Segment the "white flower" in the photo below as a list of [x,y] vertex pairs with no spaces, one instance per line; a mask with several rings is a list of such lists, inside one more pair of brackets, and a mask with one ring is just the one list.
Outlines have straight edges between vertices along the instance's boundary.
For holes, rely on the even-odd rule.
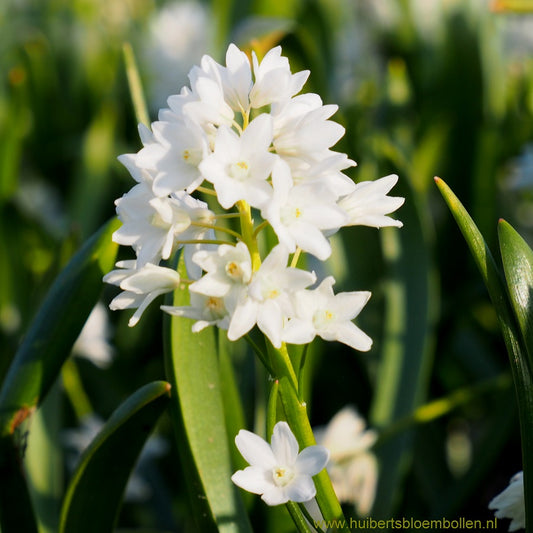
[[169,268],[158,266],[149,263],[138,269],[135,261],[131,260],[116,262],[117,269],[110,272],[104,276],[103,281],[120,287],[123,291],[111,301],[110,306],[111,310],[136,308],[137,310],[127,324],[131,327],[136,325],[145,309],[158,296],[171,291],[178,287],[180,280],[179,274],[174,270]]
[[251,280],[252,272],[252,266],[250,254],[246,245],[242,242],[238,242],[235,246],[227,245],[220,245],[216,251],[211,251],[203,250],[195,253],[192,258],[193,262],[200,266],[207,273],[197,281],[191,284],[189,288],[191,292],[195,292],[209,296],[225,297],[231,292],[240,288]]
[[137,165],[143,168],[151,170],[153,175],[153,191],[156,196],[166,196],[170,193],[185,190],[190,193],[200,185],[203,179],[198,169],[198,165],[208,153],[208,142],[205,133],[193,122],[182,120],[168,122],[164,120],[152,123],[154,142],[147,144],[138,152],[136,160]]
[[286,159],[296,158],[311,163],[316,163],[334,154],[329,148],[335,144],[345,133],[344,127],[334,121],[328,120],[339,108],[335,105],[323,105],[320,97],[313,93],[305,93],[281,104],[273,104],[272,114],[274,123],[274,138],[273,143],[277,154]]
[[299,72],[295,74],[291,74],[288,58],[281,56],[281,46],[277,46],[269,51],[259,63],[254,51],[252,55],[254,68],[255,82],[250,94],[250,99],[251,107],[258,108],[271,104],[274,102],[284,101],[292,97],[300,91],[305,83],[310,73],[308,70]]
[[150,185],[143,182],[134,187],[120,199],[116,200],[117,212],[119,218],[123,224],[113,235],[114,242],[123,245],[130,245],[135,249],[140,266],[149,262],[157,263],[162,258],[167,260],[175,249],[175,240],[177,235],[189,228],[191,221],[188,211],[174,198],[158,198],[154,196]]
[[523,477],[523,472],[519,472],[511,478],[509,486],[502,492],[492,499],[488,506],[490,510],[495,510],[495,516],[498,518],[507,518],[511,519],[509,530],[510,532],[525,528],[525,503]]
[[366,429],[366,425],[364,420],[353,407],[347,406],[337,413],[331,420],[325,428],[317,428],[314,432],[318,443],[329,449],[330,453],[330,461],[328,465],[328,470],[336,495],[342,503],[352,503],[356,508],[358,516],[366,516],[370,513],[374,500],[376,491],[378,474],[377,458],[370,450],[377,438],[377,432]]
[[337,196],[323,183],[305,183],[292,187],[289,166],[281,160],[274,166],[273,175],[274,194],[272,199],[261,212],[264,218],[268,220],[278,237],[279,241],[285,245],[291,253],[295,252],[296,246],[322,260],[327,259],[331,254],[331,247],[328,240],[321,231],[341,227],[347,220],[347,214],[336,205]]
[[161,306],[162,310],[172,315],[190,318],[196,321],[192,328],[193,333],[198,332],[211,325],[215,325],[221,329],[227,330],[229,322],[229,315],[222,297],[210,296],[191,292],[190,295],[190,306]]
[[235,340],[246,334],[256,323],[261,331],[265,334],[276,348],[281,347],[283,326],[287,318],[293,314],[293,293],[310,285],[315,282],[316,276],[312,273],[295,268],[286,267],[289,253],[285,246],[280,244],[273,248],[260,267],[253,275],[247,291],[243,291],[231,317],[228,333],[229,340]]
[[405,199],[401,197],[390,197],[386,195],[398,181],[398,175],[390,175],[372,182],[368,181],[357,183],[354,191],[340,200],[337,204],[349,214],[350,222],[346,225],[364,225],[374,227],[382,227],[391,226],[402,227],[402,222],[391,218],[386,215],[396,210],[403,204]]
[[260,207],[269,200],[272,194],[272,188],[266,180],[270,175],[277,156],[268,151],[272,141],[272,120],[269,114],[262,114],[253,120],[240,136],[226,126],[222,126],[217,130],[214,152],[202,161],[199,168],[205,179],[214,185],[220,205],[226,209],[231,208],[238,200],[244,200],[254,207]]
[[261,495],[263,501],[272,506],[287,503],[288,501],[303,502],[311,500],[316,495],[316,489],[312,477],[320,472],[327,464],[329,453],[325,447],[316,445],[307,447],[300,452],[297,440],[286,422],[278,422],[274,428],[270,446],[264,439],[246,430],[241,430],[235,439],[236,446],[250,466],[242,470],[237,471],[231,478],[236,485],[250,492]]
[[285,328],[282,337],[285,342],[297,344],[306,344],[312,341],[316,335],[327,341],[336,340],[361,351],[368,351],[372,344],[372,339],[351,322],[360,312],[372,294],[366,291],[334,293],[332,287],[335,282],[334,277],[328,276],[316,289],[299,291],[294,295],[295,315],[288,323]]
[[111,364],[113,356],[113,348],[109,342],[110,332],[109,320],[105,306],[99,301],[91,312],[72,349],[74,355],[88,359],[97,366],[101,368],[107,367]]

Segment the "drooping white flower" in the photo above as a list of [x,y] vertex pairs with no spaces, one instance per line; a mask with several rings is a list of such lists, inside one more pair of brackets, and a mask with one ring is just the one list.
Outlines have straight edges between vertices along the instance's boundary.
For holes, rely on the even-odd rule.
[[335,295],[332,288],[335,281],[333,277],[329,276],[323,280],[316,289],[298,291],[294,296],[295,317],[291,318],[285,327],[281,338],[286,342],[297,344],[306,344],[312,341],[316,335],[327,341],[337,340],[360,351],[368,351],[372,344],[372,339],[356,326],[352,321],[360,312],[372,294],[366,291],[344,292]]
[[263,439],[255,434],[245,430],[241,430],[235,439],[236,446],[250,466],[242,470],[237,471],[231,478],[236,485],[255,494],[260,494],[263,501],[272,506],[287,503],[288,501],[303,502],[311,500],[316,495],[316,489],[312,477],[320,472],[327,465],[329,454],[328,450],[322,446],[315,445],[305,448],[299,453],[299,448],[297,440],[286,422],[278,422],[274,427],[270,445]]
[[73,346],[72,351],[75,356],[82,357],[87,359],[100,368],[106,368],[111,364],[114,352],[112,346],[109,341],[110,335],[110,326],[106,309],[102,303],[98,302],[91,312],[85,324]]
[[314,273],[295,268],[287,267],[289,253],[286,247],[280,244],[273,248],[260,267],[258,271],[254,273],[246,291],[242,292],[231,317],[227,335],[230,340],[235,340],[246,334],[256,324],[276,348],[281,347],[283,326],[288,318],[293,315],[293,293],[314,283],[316,279]]
[[180,316],[196,320],[191,329],[193,333],[198,332],[211,325],[215,325],[221,329],[227,330],[229,323],[229,314],[222,297],[212,296],[190,292],[190,306],[160,306],[163,311],[175,316]]
[[291,253],[295,252],[297,246],[321,260],[327,259],[331,254],[331,246],[321,230],[328,230],[341,227],[348,219],[347,214],[336,205],[337,196],[323,183],[302,183],[301,185],[291,186],[291,179],[290,170],[287,164],[280,160],[274,167],[272,180],[274,188],[273,198],[261,211],[263,218],[267,219],[277,235],[280,242],[284,244]]
[[402,197],[390,197],[386,195],[398,181],[398,175],[390,175],[374,181],[365,181],[356,184],[353,192],[342,198],[338,203],[339,207],[346,211],[349,216],[350,220],[347,225],[364,225],[374,227],[384,227],[391,226],[402,227],[403,223],[386,215],[398,209],[406,200]]
[[189,291],[203,294],[207,296],[226,297],[233,291],[238,290],[250,282],[252,274],[252,266],[250,254],[247,246],[242,242],[238,242],[235,246],[227,245],[221,245],[214,251],[203,250],[196,252],[192,258],[193,262],[200,266],[206,273],[197,281],[190,285]]
[[260,207],[268,201],[272,194],[271,186],[266,180],[270,175],[277,156],[268,151],[272,141],[272,120],[269,114],[262,114],[253,120],[240,136],[226,126],[222,126],[218,129],[215,142],[214,152],[203,160],[200,164],[200,170],[205,179],[214,185],[220,205],[226,209],[231,208],[238,200],[244,200],[254,207]]
[[494,510],[496,518],[507,518],[511,519],[509,530],[510,532],[525,528],[525,503],[523,477],[523,472],[517,472],[511,479],[508,487],[489,502],[489,509]]
[[336,495],[341,503],[352,503],[356,508],[358,516],[366,516],[370,513],[374,500],[377,486],[378,472],[377,458],[370,450],[377,438],[377,432],[367,429],[365,421],[353,407],[347,406],[338,412],[324,428],[316,428],[314,432],[317,442],[327,448],[330,452],[330,461],[328,465],[328,470]]
[[136,325],[144,311],[153,300],[159,296],[177,288],[180,282],[180,276],[175,270],[165,267],[155,265],[148,263],[138,269],[135,259],[116,262],[117,268],[104,276],[103,281],[120,287],[123,291],[111,301],[110,306],[111,310],[124,309],[137,309],[133,316],[129,320],[128,324],[131,328]]

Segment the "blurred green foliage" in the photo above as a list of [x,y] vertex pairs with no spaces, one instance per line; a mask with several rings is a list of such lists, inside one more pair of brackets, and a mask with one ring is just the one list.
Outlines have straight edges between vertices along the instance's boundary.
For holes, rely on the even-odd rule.
[[[316,343],[308,356],[309,404],[314,425],[325,424],[343,405],[352,404],[389,437],[376,449],[381,465],[379,489],[373,516],[388,518],[392,516],[491,518],[487,503],[521,467],[517,414],[505,349],[488,296],[466,247],[433,184],[434,175],[443,177],[467,208],[491,247],[497,245],[496,222],[502,216],[532,242],[533,46],[528,38],[533,24],[533,15],[493,14],[484,3],[471,1],[313,0],[228,0],[202,3],[209,14],[201,31],[209,36],[203,51],[220,60],[229,41],[246,47],[253,36],[256,48],[281,43],[294,71],[305,68],[312,71],[306,90],[318,92],[325,102],[341,105],[336,117],[348,131],[339,146],[360,164],[349,173],[356,181],[373,180],[392,172],[401,176],[394,194],[407,197],[397,216],[405,223],[402,230],[349,228],[334,243],[335,254],[327,264],[336,277],[338,290],[372,290],[373,297],[357,323],[375,339],[372,351],[364,355],[337,344]],[[153,19],[164,2],[133,0],[6,0],[0,15],[0,376],[4,377],[19,343],[53,279],[84,240],[114,213],[113,201],[129,189],[132,181],[115,156],[140,149],[122,54],[123,42],[131,42],[148,96],[159,81],[147,57],[154,40]],[[128,329],[126,312],[112,315],[115,357],[111,366],[103,370],[83,358],[73,360],[92,409],[105,419],[124,398],[150,380],[164,379],[160,313],[155,305],[135,329]],[[142,527],[193,532],[186,488],[169,421],[163,417],[158,430],[171,443],[171,451],[146,473],[153,493],[144,503],[125,503],[119,521],[120,528]],[[264,374],[240,343],[232,356],[248,428],[264,416],[265,392],[252,386]],[[59,446],[59,427],[74,427],[79,420],[70,395],[62,393],[54,401],[52,445]],[[282,513],[268,513],[259,499],[245,499],[258,530],[291,531]],[[423,403],[443,398],[445,408],[424,419],[411,416]],[[186,72],[198,58],[186,57],[176,72]],[[170,95],[188,81],[183,77],[167,88]],[[103,300],[108,303],[114,291],[106,286]],[[457,402],[456,390],[466,391]]]

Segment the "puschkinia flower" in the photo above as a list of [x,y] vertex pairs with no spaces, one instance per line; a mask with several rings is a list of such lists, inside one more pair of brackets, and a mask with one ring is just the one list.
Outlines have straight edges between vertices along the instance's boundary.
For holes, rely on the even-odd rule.
[[298,502],[306,502],[315,497],[316,490],[312,477],[317,474],[326,466],[330,454],[325,447],[316,445],[305,448],[300,452],[298,443],[288,424],[284,422],[278,422],[274,427],[270,445],[258,435],[242,429],[235,438],[236,445],[242,455],[250,465],[243,470],[237,471],[231,478],[236,485],[255,494],[260,494],[262,499],[270,506],[283,504],[289,501]]
[[330,452],[330,460],[327,467],[335,492],[340,502],[353,504],[356,508],[358,516],[367,516],[370,512],[375,498],[378,476],[378,466],[377,459],[370,449],[376,441],[378,436],[376,432],[366,428],[366,423],[362,416],[351,406],[347,406],[338,412],[324,428],[313,429],[318,443],[326,447]]
[[110,306],[111,310],[122,309],[137,309],[129,321],[129,326],[134,326],[139,320],[143,312],[154,299],[161,295],[172,291],[177,288],[180,282],[180,276],[175,270],[148,263],[138,269],[135,260],[128,260],[115,263],[119,268],[108,273],[103,278],[105,282],[119,286],[123,291],[111,301]]
[[348,225],[363,225],[375,227],[384,227],[391,226],[402,227],[403,224],[399,221],[386,216],[400,207],[404,202],[404,198],[400,197],[390,197],[386,195],[398,181],[398,175],[390,175],[374,181],[366,181],[356,184],[354,191],[340,200],[338,204],[348,215],[350,221]]
[[295,268],[287,267],[289,251],[282,245],[277,245],[269,254],[257,272],[254,273],[248,286],[247,291],[242,293],[233,311],[228,330],[228,336],[229,340],[235,340],[246,334],[256,324],[277,349],[281,346],[284,323],[288,317],[293,315],[293,296],[295,291],[305,288],[315,282],[316,277],[313,273]]
[[524,493],[523,472],[517,472],[511,479],[508,487],[489,502],[489,509],[494,510],[496,518],[506,518],[511,519],[509,530],[510,532],[525,528],[525,500]]
[[333,277],[329,276],[315,289],[296,292],[294,296],[295,313],[284,329],[282,338],[285,342],[297,344],[305,344],[311,342],[316,335],[328,341],[336,340],[361,351],[368,351],[372,344],[372,339],[356,326],[352,321],[360,312],[372,294],[366,291],[346,292],[335,295],[332,288],[335,281]]
[[[316,281],[315,273],[295,267],[302,251],[324,261],[332,255],[330,236],[349,225],[402,226],[388,215],[400,207],[404,199],[387,195],[398,179],[393,175],[371,182],[356,183],[343,172],[357,164],[345,154],[334,151],[334,146],[345,133],[344,127],[332,119],[338,106],[324,103],[318,94],[301,92],[310,71],[292,72],[279,46],[267,52],[261,60],[253,51],[250,57],[233,43],[227,49],[224,65],[205,55],[189,73],[189,85],[167,99],[168,108],[160,110],[152,127],[138,126],[142,146],[138,152],[118,157],[136,182],[133,187],[114,203],[122,226],[112,235],[115,242],[133,248],[136,258],[133,270],[152,269],[182,251],[185,263],[190,306],[163,306],[165,312],[194,319],[194,332],[212,324],[226,330],[229,340],[236,340],[257,326],[277,349],[285,342],[300,344],[309,342],[317,335],[326,340],[336,340],[362,351],[370,349],[371,339],[352,322],[368,300],[369,292],[332,293],[333,278],[327,278],[317,288],[309,289]],[[113,309],[139,307],[130,324],[134,324],[159,287],[156,282],[153,290],[147,292],[127,290],[110,304]],[[258,240],[258,234],[268,226],[276,240],[266,251]],[[109,283],[128,284],[115,271],[105,278]],[[241,234],[233,223],[218,220],[240,216]],[[198,195],[210,198],[209,207]]]

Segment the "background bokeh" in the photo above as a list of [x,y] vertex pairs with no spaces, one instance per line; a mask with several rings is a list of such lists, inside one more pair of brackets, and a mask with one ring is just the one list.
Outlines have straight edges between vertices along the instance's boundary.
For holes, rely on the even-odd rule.
[[[347,130],[337,148],[359,163],[349,174],[355,181],[372,180],[395,172],[401,178],[393,193],[407,200],[395,216],[404,222],[404,229],[349,227],[334,238],[334,254],[326,266],[337,278],[337,290],[371,290],[374,295],[357,322],[375,340],[371,353],[357,353],[342,345],[316,342],[311,352],[308,390],[313,424],[324,425],[343,406],[352,404],[383,437],[375,448],[381,469],[373,517],[492,518],[486,505],[521,467],[520,440],[514,393],[505,348],[485,289],[464,242],[432,179],[437,175],[444,179],[466,206],[491,247],[497,245],[496,222],[503,216],[531,243],[533,224],[533,14],[494,13],[486,0],[225,0],[209,2],[161,2],[142,0],[6,0],[0,12],[0,379],[4,375],[19,343],[48,287],[78,246],[114,214],[114,200],[131,188],[131,178],[115,157],[141,148],[123,58],[123,43],[130,42],[139,66],[152,121],[168,96],[187,84],[187,72],[206,52],[222,62],[228,42],[263,51],[280,43],[294,70],[311,69],[306,91],[318,92],[325,102],[340,105],[335,117]],[[128,313],[101,312],[102,320],[88,342],[93,347],[109,322],[100,356],[110,360],[98,365],[82,346],[63,369],[63,378],[43,407],[42,428],[35,422],[27,451],[29,477],[46,479],[34,497],[41,498],[43,531],[54,531],[53,519],[70,472],[68,431],[78,426],[83,416],[92,413],[104,420],[126,396],[151,379],[164,379],[160,311],[153,305],[136,328],[127,328]],[[120,527],[142,526],[171,531],[193,531],[182,471],[169,421],[162,419],[154,451],[140,465],[145,491],[124,503]],[[234,360],[250,429],[264,400],[254,385],[257,370],[245,346],[238,345]],[[247,500],[258,531],[292,531],[280,512],[268,513],[258,498]],[[436,399],[443,401],[422,420],[409,418],[416,408]],[[102,301],[107,304],[115,292],[104,286]]]

